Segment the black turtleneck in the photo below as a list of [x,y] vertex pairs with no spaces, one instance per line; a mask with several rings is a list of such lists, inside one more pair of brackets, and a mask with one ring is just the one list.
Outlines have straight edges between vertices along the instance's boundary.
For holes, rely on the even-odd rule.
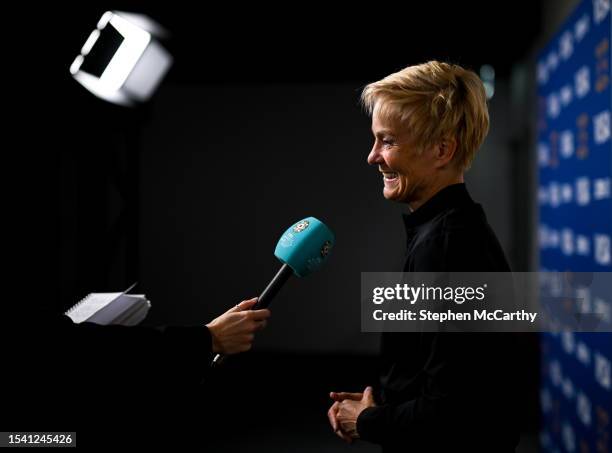
[[[383,370],[377,392],[378,406],[364,410],[358,418],[357,428],[361,438],[383,445],[385,452],[414,451],[513,451],[518,439],[512,394],[512,373],[514,360],[511,348],[511,338],[508,334],[464,333],[384,333],[382,339]],[[411,214],[403,215],[407,238],[407,250],[403,272],[509,272],[510,268],[499,243],[488,222],[481,206],[473,201],[463,183],[445,187]]]
[[407,238],[407,248],[404,272],[442,272],[446,271],[463,272],[509,272],[510,268],[495,234],[488,223],[482,206],[474,202],[467,191],[465,184],[461,183],[448,186],[440,191],[413,213],[403,215]]

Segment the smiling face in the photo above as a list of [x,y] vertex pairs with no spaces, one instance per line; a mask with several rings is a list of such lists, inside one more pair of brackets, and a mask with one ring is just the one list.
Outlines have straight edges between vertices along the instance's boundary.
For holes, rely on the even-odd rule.
[[415,209],[422,204],[435,183],[436,177],[436,163],[434,147],[419,152],[409,131],[398,121],[382,117],[375,108],[372,117],[372,131],[375,139],[373,147],[368,157],[368,164],[377,166],[383,178],[384,187],[383,194],[386,199],[410,204],[411,209]]
[[368,157],[368,164],[377,166],[383,177],[385,198],[409,204],[411,210],[415,210],[447,186],[463,182],[463,174],[469,167],[489,130],[489,118],[484,87],[478,75],[459,66],[433,60],[423,64],[407,67],[365,87],[360,98],[368,114],[372,115],[372,129],[375,139],[374,145]]

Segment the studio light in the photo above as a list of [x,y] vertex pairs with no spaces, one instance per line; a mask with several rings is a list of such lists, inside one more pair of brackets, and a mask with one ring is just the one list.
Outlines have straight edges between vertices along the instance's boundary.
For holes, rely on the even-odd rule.
[[133,106],[148,100],[153,94],[172,64],[172,55],[157,41],[168,34],[161,26],[145,15],[115,11],[107,11],[102,16],[70,67],[70,72],[75,79],[92,93],[100,98],[113,103],[126,106]]

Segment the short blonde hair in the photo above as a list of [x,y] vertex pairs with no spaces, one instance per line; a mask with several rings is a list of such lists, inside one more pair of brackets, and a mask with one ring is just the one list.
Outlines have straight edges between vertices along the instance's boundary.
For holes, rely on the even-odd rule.
[[457,65],[434,61],[408,67],[381,80],[367,85],[362,92],[361,101],[371,116],[377,108],[377,113],[388,119],[397,119],[409,128],[414,138],[414,144],[421,149],[439,142],[447,137],[455,137],[457,144],[454,161],[459,169],[467,170],[488,132],[489,126],[489,118],[484,85],[476,74]]

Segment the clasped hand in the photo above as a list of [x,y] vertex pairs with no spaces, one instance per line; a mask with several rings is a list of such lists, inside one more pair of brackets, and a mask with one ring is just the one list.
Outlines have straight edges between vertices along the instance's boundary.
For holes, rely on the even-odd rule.
[[376,406],[372,392],[372,388],[368,386],[363,393],[331,392],[330,397],[335,401],[330,408],[328,412],[328,418],[335,433],[346,442],[351,443],[360,437],[357,428],[357,419],[363,410],[369,407]]

